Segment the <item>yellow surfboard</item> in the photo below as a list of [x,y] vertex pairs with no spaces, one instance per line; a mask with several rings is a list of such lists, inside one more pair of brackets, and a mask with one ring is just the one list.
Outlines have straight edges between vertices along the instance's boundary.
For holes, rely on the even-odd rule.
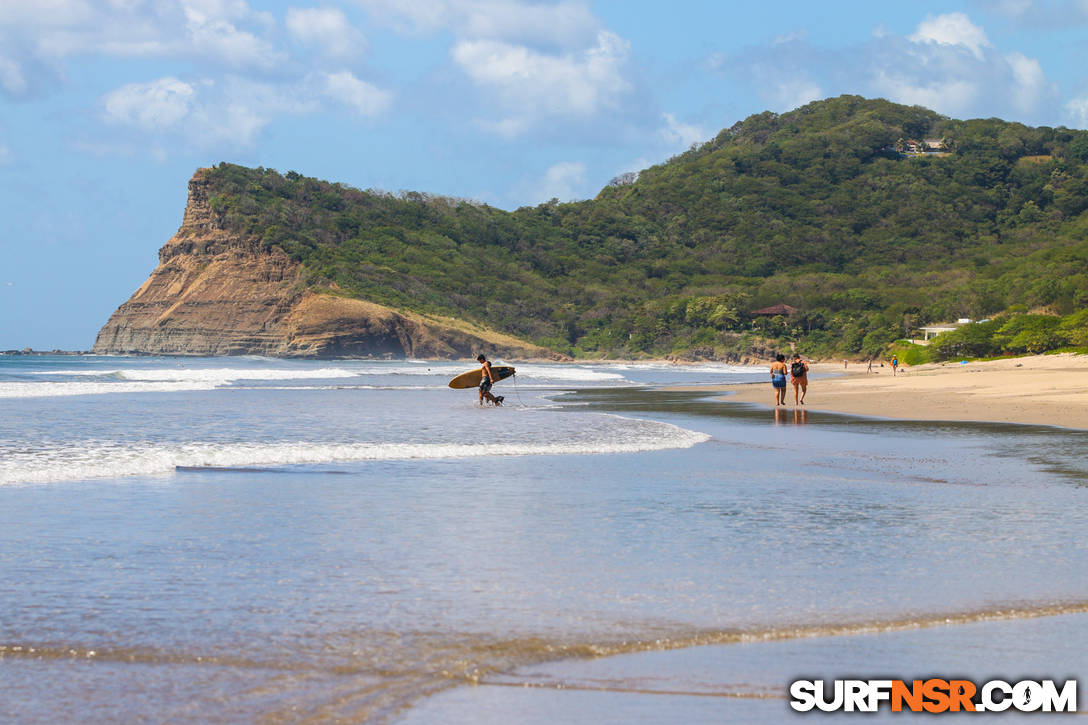
[[[459,389],[473,388],[479,386],[482,378],[482,370],[478,368],[459,375],[452,379],[448,384],[450,388]],[[492,373],[496,381],[510,377],[515,374],[515,368],[510,366],[492,366]]]

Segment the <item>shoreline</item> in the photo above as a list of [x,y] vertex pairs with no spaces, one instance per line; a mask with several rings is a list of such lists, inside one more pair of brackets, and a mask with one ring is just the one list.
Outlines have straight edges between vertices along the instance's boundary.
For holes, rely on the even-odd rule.
[[[890,366],[876,367],[869,373],[864,362],[852,362],[845,368],[838,362],[811,362],[809,387],[804,406],[794,404],[793,386],[788,384],[785,408],[901,420],[1040,425],[1088,431],[1088,355],[1061,353],[964,363],[950,362],[904,367],[893,377]],[[771,386],[765,382],[663,386],[661,390],[726,394],[718,399],[726,402],[752,404],[768,409],[775,408]],[[765,375],[770,361],[761,364],[683,361],[663,359],[647,360],[551,360],[529,358],[508,360],[518,364],[549,363],[563,365],[663,365],[683,368],[711,364],[750,369],[755,375]],[[41,350],[0,351],[0,356],[89,356],[88,351]],[[281,358],[285,360],[383,360],[383,358]],[[125,355],[115,357],[182,357],[176,355],[166,356]],[[421,360],[421,362],[459,362],[452,360]]]
[[[887,366],[868,373],[863,362],[845,370],[836,363],[810,363],[810,378],[805,405],[795,405],[792,383],[787,385],[787,408],[906,420],[1006,423],[1088,429],[1088,355],[1063,353],[968,363],[934,363],[902,369],[895,376]],[[720,400],[774,407],[771,386],[765,382],[700,387],[705,391],[729,393]]]

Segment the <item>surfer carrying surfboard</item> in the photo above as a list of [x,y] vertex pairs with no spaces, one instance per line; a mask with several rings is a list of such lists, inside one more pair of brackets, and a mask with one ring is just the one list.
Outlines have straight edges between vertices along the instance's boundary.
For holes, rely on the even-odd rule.
[[477,359],[481,366],[455,376],[448,384],[451,389],[462,389],[479,388],[479,402],[482,406],[485,399],[497,406],[503,405],[504,396],[494,396],[490,393],[492,384],[513,376],[516,368],[506,365],[493,366],[482,353]]
[[497,406],[501,405],[503,398],[493,396],[490,391],[496,379],[492,369],[491,363],[487,360],[485,355],[481,354],[477,356],[477,361],[481,363],[481,381],[479,386],[480,404],[483,405],[485,399]]

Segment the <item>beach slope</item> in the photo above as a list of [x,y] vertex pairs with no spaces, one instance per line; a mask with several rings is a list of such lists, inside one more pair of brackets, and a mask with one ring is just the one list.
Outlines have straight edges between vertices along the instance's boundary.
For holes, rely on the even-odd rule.
[[[893,376],[891,367],[875,368],[870,374],[862,363],[845,369],[839,364],[824,363],[812,365],[805,409],[902,419],[1000,422],[1049,425],[1088,429],[1088,356],[1066,353],[980,362],[930,364],[906,369]],[[729,392],[728,401],[771,405],[773,398],[769,384],[721,386],[721,390]],[[793,407],[794,393],[790,385],[787,396],[788,406]],[[819,376],[837,372],[835,378]]]

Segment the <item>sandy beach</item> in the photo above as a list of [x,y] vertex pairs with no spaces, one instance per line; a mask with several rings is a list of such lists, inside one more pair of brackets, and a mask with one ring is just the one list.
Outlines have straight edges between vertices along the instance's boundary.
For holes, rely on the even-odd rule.
[[[891,418],[921,420],[982,421],[1048,425],[1088,429],[1088,356],[1068,353],[980,362],[930,364],[904,369],[893,376],[891,366],[876,367],[869,374],[864,363],[852,363],[844,370],[841,363],[819,363],[811,365],[809,388],[805,403],[806,409]],[[718,388],[729,393],[727,401],[772,405],[772,387],[768,384],[729,385]],[[790,384],[787,390],[787,407],[794,407],[794,392]]]

